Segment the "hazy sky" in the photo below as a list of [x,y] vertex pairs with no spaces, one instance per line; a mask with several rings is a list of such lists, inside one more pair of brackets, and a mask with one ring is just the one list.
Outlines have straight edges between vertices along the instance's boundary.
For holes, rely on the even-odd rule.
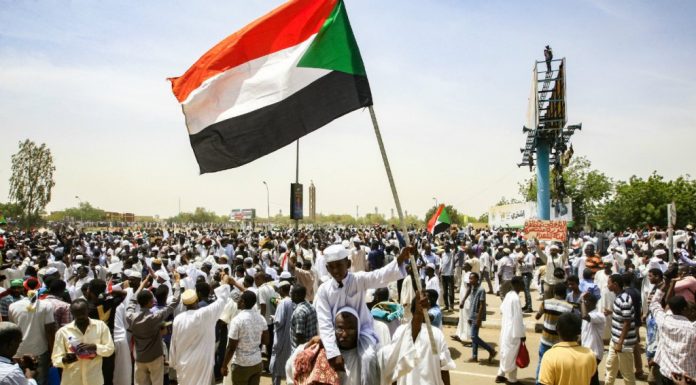
[[[633,175],[646,176],[655,170],[669,178],[696,171],[687,161],[696,141],[696,2],[687,0],[662,2],[605,0],[551,1],[426,1],[346,0],[348,11],[366,67],[380,124],[404,209],[421,217],[436,198],[472,215],[479,215],[502,196],[517,196],[517,183],[531,175],[528,168],[518,168],[532,64],[542,58],[543,45],[551,44],[557,57],[567,57],[569,123],[584,123],[573,141],[576,154],[588,156],[594,166],[621,180]],[[290,182],[294,180],[295,152],[294,144],[239,168],[201,176],[188,140],[183,114],[165,78],[180,75],[215,43],[280,4],[282,0],[170,1],[0,1],[0,201],[7,200],[10,158],[23,138],[45,143],[54,151],[56,184],[48,211],[77,205],[76,196],[108,211],[129,211],[141,215],[175,215],[180,201],[184,212],[201,205],[222,214],[234,208],[257,208],[259,216],[266,216],[266,180],[270,187],[271,213],[288,213]],[[317,185],[317,209],[324,213],[373,213],[375,206],[388,215],[394,206],[367,109],[350,114],[301,139],[300,182]]]

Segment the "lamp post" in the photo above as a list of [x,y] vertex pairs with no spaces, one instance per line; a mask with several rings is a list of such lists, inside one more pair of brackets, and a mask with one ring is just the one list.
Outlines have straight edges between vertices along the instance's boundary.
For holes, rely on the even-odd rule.
[[263,181],[264,186],[265,185],[267,192],[267,226],[270,230],[270,213],[269,194],[269,189],[268,185],[266,181]]
[[83,220],[83,218],[81,208],[81,204],[82,202],[79,196],[76,195],[75,198],[76,199],[78,200],[78,209],[80,213],[80,222],[84,221]]

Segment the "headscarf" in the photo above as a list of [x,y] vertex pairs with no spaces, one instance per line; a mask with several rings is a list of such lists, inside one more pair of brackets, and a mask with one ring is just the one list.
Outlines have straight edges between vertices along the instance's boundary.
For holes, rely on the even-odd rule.
[[357,344],[358,354],[361,360],[361,365],[360,369],[361,373],[361,385],[368,385],[372,383],[375,378],[379,378],[379,374],[376,357],[378,342],[373,332],[368,331],[362,331],[360,325],[360,318],[356,309],[348,306],[344,306],[338,310],[334,319],[334,329],[335,327],[335,318],[342,313],[348,313],[353,315],[357,322]]

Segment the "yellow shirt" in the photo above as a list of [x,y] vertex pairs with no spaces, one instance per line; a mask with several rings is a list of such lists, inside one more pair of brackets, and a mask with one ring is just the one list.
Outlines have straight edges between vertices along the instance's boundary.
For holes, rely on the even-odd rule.
[[597,362],[595,356],[590,349],[581,346],[576,342],[562,342],[556,344],[544,354],[541,364],[539,375],[539,383],[546,385],[566,385],[589,384],[593,375],[597,368]]
[[[83,334],[73,321],[59,329],[56,334],[54,346],[51,358],[54,366],[63,369],[61,385],[102,385],[104,381],[102,373],[102,357],[108,357],[112,355],[114,351],[114,344],[107,325],[102,321],[90,319],[90,323],[87,328],[85,333]],[[92,359],[78,359],[78,361],[68,364],[64,364],[61,359],[71,352],[70,337],[84,343],[96,345],[96,357]]]

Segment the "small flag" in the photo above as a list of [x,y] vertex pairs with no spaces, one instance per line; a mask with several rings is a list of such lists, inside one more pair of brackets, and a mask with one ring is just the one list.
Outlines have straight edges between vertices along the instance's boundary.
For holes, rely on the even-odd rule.
[[180,77],[170,79],[173,92],[182,107],[192,147],[202,173],[214,172],[243,165],[285,146],[341,116],[354,110],[372,105],[372,97],[364,65],[342,0],[290,0],[223,40],[207,52]]
[[449,216],[446,211],[444,204],[441,204],[428,222],[427,229],[431,234],[435,235],[442,232],[447,230],[450,227],[451,223]]

